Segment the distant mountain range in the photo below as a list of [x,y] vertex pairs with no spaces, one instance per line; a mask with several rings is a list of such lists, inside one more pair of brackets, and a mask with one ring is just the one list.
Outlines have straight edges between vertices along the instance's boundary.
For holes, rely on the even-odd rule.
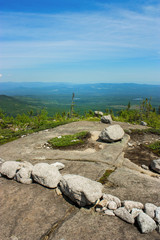
[[18,83],[14,82],[0,82],[0,92],[1,96],[3,94],[11,96],[26,96],[31,95],[29,96],[42,95],[51,95],[72,94],[73,92],[77,95],[89,94],[90,95],[98,95],[118,96],[135,96],[136,98],[155,97],[159,97],[160,99],[160,85],[151,85],[143,84],[125,83],[116,84],[108,83],[85,84],[60,83],[55,83],[33,82],[22,82]]

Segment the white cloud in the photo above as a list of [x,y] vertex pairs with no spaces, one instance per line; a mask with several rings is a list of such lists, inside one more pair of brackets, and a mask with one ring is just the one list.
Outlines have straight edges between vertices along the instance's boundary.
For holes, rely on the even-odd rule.
[[0,74],[0,79],[2,76],[2,74]]

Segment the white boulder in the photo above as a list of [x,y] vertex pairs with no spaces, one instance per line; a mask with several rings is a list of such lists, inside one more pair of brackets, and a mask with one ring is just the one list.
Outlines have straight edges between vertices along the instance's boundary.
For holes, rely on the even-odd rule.
[[53,166],[54,166],[58,168],[58,170],[60,170],[64,169],[65,165],[63,163],[57,162],[50,165]]
[[101,118],[101,122],[104,123],[111,124],[112,123],[112,119],[111,115],[106,115],[108,116],[102,116]]
[[151,203],[146,203],[144,207],[144,212],[152,218],[156,217],[155,216],[155,211],[157,207],[157,206]]
[[144,205],[142,203],[134,201],[133,201],[126,200],[122,202],[122,205],[129,211],[130,211],[134,208],[143,209],[144,207]]
[[110,126],[106,128],[100,133],[99,137],[102,141],[109,142],[114,142],[122,139],[124,135],[124,131],[121,127],[120,125],[113,125],[111,126]]
[[14,161],[7,161],[3,163],[2,162],[1,169],[1,174],[11,179],[15,177],[16,173],[20,168],[20,162]]
[[109,210],[116,210],[117,209],[117,205],[115,201],[109,201],[108,206],[107,206]]
[[143,209],[133,208],[131,212],[132,217],[135,218],[142,212],[144,211],[142,210]]
[[147,233],[151,232],[157,228],[155,227],[157,227],[155,222],[151,217],[146,214],[142,212],[141,212],[136,219],[137,219],[137,222],[140,229],[142,233]]
[[134,224],[135,220],[131,214],[127,211],[125,207],[121,207],[115,210],[114,211],[115,215],[122,219],[123,220],[131,224]]
[[157,207],[156,211],[155,209],[155,220],[159,225],[160,223],[160,207]]
[[32,172],[32,176],[35,182],[36,182],[44,186],[51,188],[56,188],[62,177],[57,168],[57,167],[49,165],[50,164],[44,163],[37,163],[33,168]]
[[101,198],[102,194],[102,189],[103,187],[101,183],[94,181],[93,181],[89,179],[78,175],[68,174],[66,175],[64,175],[60,182],[60,188],[64,195],[65,195],[70,198],[73,202],[76,202],[79,206],[83,206],[88,205],[95,204],[98,199]]
[[100,117],[98,116],[103,116],[103,112],[99,111],[94,111],[95,116]]

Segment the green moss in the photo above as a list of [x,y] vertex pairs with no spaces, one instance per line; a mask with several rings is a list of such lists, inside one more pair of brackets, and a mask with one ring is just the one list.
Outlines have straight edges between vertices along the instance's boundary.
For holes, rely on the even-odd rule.
[[49,144],[54,148],[60,148],[72,146],[79,145],[84,143],[86,138],[88,138],[90,135],[90,133],[86,131],[82,131],[84,132],[80,132],[72,135],[66,135],[53,138],[48,141]]
[[97,181],[103,184],[104,184],[108,182],[108,178],[113,171],[114,173],[114,170],[106,170],[102,177]]
[[147,148],[148,148],[154,153],[159,156],[160,156],[160,141],[157,141],[153,143],[148,145]]

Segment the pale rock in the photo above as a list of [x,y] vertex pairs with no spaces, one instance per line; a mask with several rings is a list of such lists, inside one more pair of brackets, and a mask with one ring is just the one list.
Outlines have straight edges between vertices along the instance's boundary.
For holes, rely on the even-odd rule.
[[58,170],[60,170],[64,169],[65,165],[59,162],[57,162],[50,165],[53,166],[54,166],[58,168]]
[[155,216],[155,211],[157,207],[157,206],[151,203],[146,203],[144,207],[144,212],[152,218],[156,217]]
[[100,206],[96,206],[95,211],[98,212],[103,212],[103,208]]
[[149,167],[143,164],[144,165],[141,165],[142,168],[146,170],[149,170]]
[[107,206],[109,210],[116,210],[117,209],[117,205],[116,202],[112,201],[109,201],[108,206]]
[[121,207],[121,202],[119,198],[110,194],[105,194],[104,192],[103,196],[103,200],[104,199],[108,201],[114,201],[117,205],[117,207]]
[[151,217],[146,214],[142,212],[137,216],[137,218],[136,219],[139,227],[142,233],[147,233],[151,232],[157,228],[155,227],[157,227],[155,222]]
[[122,206],[123,206],[129,211],[130,211],[134,208],[143,209],[144,207],[144,205],[142,203],[134,201],[132,201],[126,200],[122,202]]
[[102,116],[101,118],[101,122],[104,123],[111,124],[112,123],[112,119],[111,115],[106,115],[108,116]]
[[32,179],[31,175],[33,167],[33,165],[31,163],[27,162],[22,162],[24,163],[20,163],[20,169],[16,172],[15,179],[19,182],[26,184],[30,184],[32,183]]
[[121,127],[120,125],[114,125],[110,126],[106,128],[100,133],[99,138],[103,141],[112,143],[113,142],[118,141],[122,139],[124,135],[124,131]]
[[51,188],[56,188],[58,184],[62,178],[62,177],[57,168],[57,167],[49,165],[50,164],[44,163],[37,163],[33,168],[32,172],[32,176],[35,182],[36,182],[44,186]]
[[147,126],[147,123],[143,121],[141,121],[140,125],[145,126]]
[[122,219],[123,220],[131,224],[134,224],[134,220],[135,221],[132,215],[127,211],[125,207],[121,207],[115,210],[114,211],[115,215]]
[[142,209],[133,208],[131,212],[132,217],[135,218],[142,212],[143,212]]
[[15,177],[16,172],[20,169],[20,163],[16,161],[8,161],[4,162],[1,166],[1,174],[5,176],[6,176],[11,179]]
[[103,112],[100,111],[96,111],[94,112],[95,116],[100,117],[98,116],[103,116]]
[[156,211],[155,209],[155,220],[159,225],[160,223],[160,207],[157,207]]
[[102,194],[102,189],[103,187],[101,183],[94,181],[93,181],[89,179],[78,175],[68,174],[66,175],[64,175],[60,182],[60,188],[64,195],[65,195],[70,198],[73,202],[75,202],[80,206],[84,206],[94,204],[96,203],[97,199],[101,198]]
[[156,172],[160,174],[160,159],[156,159],[158,160],[153,160],[150,165],[150,168]]
[[133,144],[128,142],[128,146],[131,147],[133,147]]
[[115,212],[114,214],[113,210],[110,210],[108,209],[104,211],[104,215],[113,216],[115,216]]
[[101,200],[98,204],[98,206],[104,207],[108,207],[107,206],[109,202],[108,200],[105,199]]

